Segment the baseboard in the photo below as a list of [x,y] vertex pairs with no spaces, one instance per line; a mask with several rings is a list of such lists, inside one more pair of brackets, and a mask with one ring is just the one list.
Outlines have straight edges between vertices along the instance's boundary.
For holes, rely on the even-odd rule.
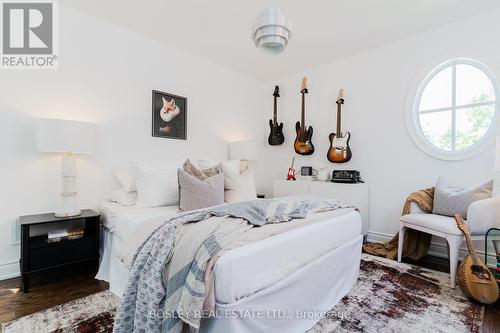
[[[447,248],[446,243],[444,239],[439,241],[433,239],[428,254],[434,256],[444,258],[448,258]],[[391,240],[394,235],[392,235],[371,231],[369,231],[367,237],[367,241],[376,243],[387,242]],[[496,262],[496,255],[493,250],[491,253],[488,249],[488,258],[489,266],[495,268],[492,263]],[[464,244],[464,246],[460,248],[459,259],[462,260],[468,253],[468,251]],[[476,253],[481,257],[479,258],[484,259],[484,250],[476,250]]]
[[14,262],[9,262],[0,264],[0,280],[4,280],[17,277],[20,276],[19,261],[12,261]]

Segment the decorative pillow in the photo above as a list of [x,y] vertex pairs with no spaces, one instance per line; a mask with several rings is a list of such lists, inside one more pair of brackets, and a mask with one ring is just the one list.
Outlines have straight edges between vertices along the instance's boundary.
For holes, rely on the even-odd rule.
[[221,173],[215,175],[211,177],[206,177],[202,180],[199,179],[183,170],[179,169],[178,172],[178,179],[180,190],[180,209],[185,211],[198,209],[223,204],[224,202],[224,175]]
[[235,202],[253,200],[257,197],[254,178],[250,168],[246,168],[243,172],[240,172],[240,161],[225,161],[221,163],[221,168],[224,174],[225,202]]
[[201,170],[194,165],[193,165],[189,159],[188,159],[184,162],[183,166],[183,170],[189,174],[199,179],[199,180],[203,180],[207,178],[207,177],[211,177],[217,174],[221,173],[221,171],[220,167],[218,163],[217,164],[203,170]]
[[177,173],[177,169],[181,163],[166,162],[160,163],[132,162],[131,164],[133,173],[137,188],[138,196],[138,200],[137,205],[144,207],[153,207],[170,205],[174,205],[178,204],[179,199]]
[[493,184],[493,179],[484,183],[464,189],[459,187],[449,185],[443,178],[439,178],[436,185],[435,190],[433,206],[433,214],[436,214],[448,216],[452,216],[455,214],[460,214],[465,220],[467,217],[467,210],[472,202],[484,199],[490,198],[492,194]]
[[238,160],[228,160],[223,162],[219,162],[208,160],[198,160],[197,163],[198,167],[202,170],[206,171],[209,169],[215,169],[219,168],[220,171],[221,169],[221,164],[224,163],[226,167],[226,168],[230,168],[234,170],[235,172],[239,170],[241,171],[240,168],[240,161]]
[[109,201],[117,203],[123,206],[131,206],[136,204],[137,200],[137,192],[129,192],[125,190],[122,188],[113,191],[112,195]]
[[122,169],[118,169],[113,172],[113,174],[116,180],[117,180],[121,187],[123,189],[127,192],[132,192],[137,191],[136,185],[133,176],[130,171],[129,171]]

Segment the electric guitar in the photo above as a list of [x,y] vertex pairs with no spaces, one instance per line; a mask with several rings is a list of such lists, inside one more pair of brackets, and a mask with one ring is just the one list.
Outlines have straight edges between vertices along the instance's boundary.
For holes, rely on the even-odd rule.
[[273,119],[269,119],[270,133],[268,139],[269,145],[274,146],[283,144],[284,140],[283,129],[283,124],[282,122],[278,124],[277,119],[277,99],[280,97],[279,92],[279,87],[277,84],[273,93],[274,99],[274,104]]
[[292,158],[292,163],[288,170],[287,175],[287,180],[296,180],[295,173],[294,165],[295,157]]
[[484,263],[476,254],[471,242],[468,227],[459,214],[455,214],[455,219],[459,228],[464,234],[469,252],[468,256],[463,260],[458,269],[457,276],[458,283],[463,292],[469,297],[479,302],[486,304],[494,304],[499,297],[499,290],[497,284],[493,275]]
[[351,149],[349,148],[350,132],[342,133],[341,126],[341,109],[344,102],[343,94],[344,90],[340,89],[338,97],[336,102],[337,106],[337,128],[336,133],[330,133],[329,138],[330,143],[330,147],[327,153],[327,158],[330,162],[335,163],[343,163],[347,162],[351,159],[352,155]]
[[301,90],[302,98],[301,117],[301,121],[296,121],[296,136],[294,144],[294,148],[296,153],[302,155],[310,155],[314,153],[314,146],[311,140],[312,140],[313,130],[312,126],[306,127],[305,122],[305,96],[308,92],[307,85],[307,77],[304,77],[302,81]]

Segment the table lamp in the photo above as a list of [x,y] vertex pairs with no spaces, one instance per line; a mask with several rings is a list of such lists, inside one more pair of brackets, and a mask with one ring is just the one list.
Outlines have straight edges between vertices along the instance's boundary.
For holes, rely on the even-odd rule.
[[244,165],[242,169],[243,171],[249,167],[249,161],[253,161],[257,160],[257,145],[255,141],[251,140],[244,141],[230,142],[230,159],[235,160],[240,160]]
[[36,149],[41,152],[58,153],[62,153],[61,176],[61,200],[60,209],[54,213],[56,217],[67,217],[80,215],[81,211],[78,205],[76,182],[76,166],[74,154],[88,154],[93,152],[95,147],[97,134],[97,125],[85,122],[57,119],[39,119],[37,124],[36,135]]

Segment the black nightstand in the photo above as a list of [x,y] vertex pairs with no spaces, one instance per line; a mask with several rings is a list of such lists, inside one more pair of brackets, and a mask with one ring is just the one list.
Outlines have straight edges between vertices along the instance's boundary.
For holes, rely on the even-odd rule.
[[[77,216],[60,218],[56,217],[53,213],[23,216],[19,218],[21,229],[21,252],[20,267],[22,279],[22,289],[25,293],[29,291],[29,278],[31,274],[68,265],[80,263],[89,263],[96,272],[99,264],[100,225],[99,221],[100,215],[92,210],[82,210],[81,214]],[[81,224],[84,229],[83,237],[76,239],[64,239],[57,242],[49,243],[47,234],[42,231],[54,225],[59,228],[62,226],[74,224]]]

